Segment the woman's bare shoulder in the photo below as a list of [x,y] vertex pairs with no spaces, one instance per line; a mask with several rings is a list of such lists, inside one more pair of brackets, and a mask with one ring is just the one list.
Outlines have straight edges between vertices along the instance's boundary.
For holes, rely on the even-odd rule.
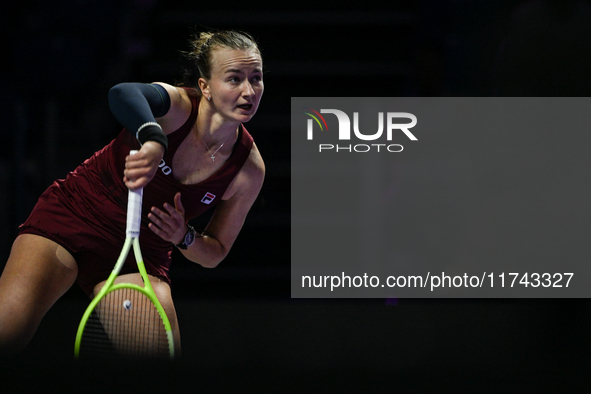
[[247,200],[254,200],[260,191],[265,177],[265,165],[261,155],[256,145],[254,144],[246,161],[234,179],[228,187],[223,199],[226,200],[236,196],[246,197]]
[[153,82],[156,84],[160,85],[166,90],[170,97],[171,103],[170,108],[166,115],[157,119],[157,121],[162,127],[166,134],[170,134],[180,128],[186,121],[189,117],[192,110],[192,104],[190,94],[185,89],[161,82]]

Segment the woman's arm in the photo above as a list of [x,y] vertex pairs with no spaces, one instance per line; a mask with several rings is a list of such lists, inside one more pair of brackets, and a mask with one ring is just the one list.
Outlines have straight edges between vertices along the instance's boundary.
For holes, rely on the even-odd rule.
[[145,123],[156,123],[155,118],[165,116],[171,107],[171,99],[165,88],[161,85],[157,84],[131,83],[121,83],[112,87],[109,91],[108,96],[109,106],[113,114],[122,125],[130,132],[135,134]]
[[108,97],[110,109],[119,122],[129,131],[135,134],[142,125],[149,122],[156,122],[164,129],[165,134],[169,134],[181,127],[188,118],[192,110],[191,101],[187,93],[184,89],[160,82],[155,82],[150,84],[138,83],[122,83],[110,88]]
[[191,102],[186,91],[163,83],[144,84],[140,83],[123,83],[115,86],[109,91],[109,105],[114,115],[128,131],[134,133],[142,145],[140,151],[135,155],[126,157],[126,168],[124,172],[124,182],[128,188],[133,189],[145,187],[155,174],[167,147],[167,135],[179,128],[189,117],[191,110]]
[[169,134],[179,129],[188,119],[192,110],[192,104],[189,95],[185,89],[176,87],[171,85],[160,82],[154,82],[153,85],[157,85],[165,89],[170,99],[170,107],[168,111],[165,115],[157,117],[156,120],[161,126],[166,134]]

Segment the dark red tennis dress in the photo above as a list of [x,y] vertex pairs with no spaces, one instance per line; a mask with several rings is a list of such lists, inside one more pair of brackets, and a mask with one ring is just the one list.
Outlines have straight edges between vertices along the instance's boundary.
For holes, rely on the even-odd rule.
[[[126,213],[128,190],[122,181],[125,159],[131,149],[139,149],[140,145],[130,132],[123,130],[114,140],[83,163],[63,180],[58,180],[43,193],[26,222],[20,226],[20,233],[37,234],[53,240],[68,250],[78,263],[78,283],[89,296],[95,285],[109,276],[122,248],[125,239]],[[162,207],[165,202],[174,205],[173,199],[176,192],[181,192],[181,199],[187,220],[194,218],[218,204],[228,186],[242,167],[250,153],[254,141],[242,124],[231,155],[224,165],[211,177],[200,183],[192,185],[183,185],[174,179],[173,157],[179,146],[190,132],[197,116],[197,98],[191,94],[192,110],[189,118],[183,126],[168,136],[169,148],[156,175],[144,189],[140,242],[147,273],[170,283],[169,270],[171,261],[172,245],[151,231],[147,226],[149,222],[147,215],[153,206]],[[122,270],[122,274],[138,271],[134,258],[129,256]]]

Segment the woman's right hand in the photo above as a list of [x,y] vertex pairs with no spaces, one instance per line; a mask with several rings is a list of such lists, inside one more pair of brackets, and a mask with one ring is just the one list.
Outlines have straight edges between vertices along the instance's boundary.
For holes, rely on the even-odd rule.
[[124,176],[123,180],[125,184],[129,189],[133,190],[145,187],[151,180],[154,176],[160,164],[165,152],[164,148],[160,143],[152,141],[146,141],[135,155],[127,155],[125,165]]

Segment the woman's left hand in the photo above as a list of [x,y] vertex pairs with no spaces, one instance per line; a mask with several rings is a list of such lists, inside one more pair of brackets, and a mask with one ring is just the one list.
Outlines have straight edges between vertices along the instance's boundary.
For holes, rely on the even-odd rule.
[[153,222],[149,224],[149,228],[163,239],[176,245],[182,242],[184,239],[187,229],[185,218],[185,211],[181,201],[181,195],[179,191],[174,198],[174,207],[167,203],[164,204],[164,211],[153,206],[147,217]]

